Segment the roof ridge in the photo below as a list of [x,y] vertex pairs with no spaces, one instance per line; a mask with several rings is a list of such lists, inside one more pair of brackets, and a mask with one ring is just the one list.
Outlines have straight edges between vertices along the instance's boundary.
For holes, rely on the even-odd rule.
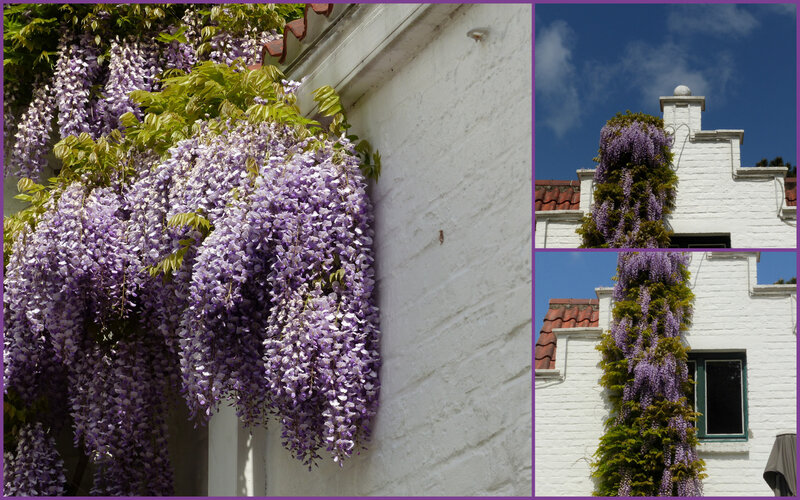
[[535,180],[535,185],[539,185],[543,186],[554,185],[554,186],[563,185],[575,186],[580,187],[580,180]]
[[557,298],[555,299],[551,298],[549,302],[551,305],[555,304],[578,305],[599,305],[599,299],[586,299],[564,298]]

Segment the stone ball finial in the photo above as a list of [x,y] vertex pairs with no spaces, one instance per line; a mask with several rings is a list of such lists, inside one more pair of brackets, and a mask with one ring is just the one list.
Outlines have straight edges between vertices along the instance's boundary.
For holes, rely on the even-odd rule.
[[678,85],[674,90],[674,96],[690,96],[693,94],[692,93],[689,87],[684,85]]

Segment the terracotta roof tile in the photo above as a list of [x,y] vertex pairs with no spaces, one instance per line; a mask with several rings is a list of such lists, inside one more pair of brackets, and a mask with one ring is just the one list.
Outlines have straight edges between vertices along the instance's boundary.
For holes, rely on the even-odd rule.
[[549,303],[549,309],[545,317],[535,348],[535,369],[555,369],[556,345],[556,337],[552,329],[559,328],[586,327],[597,327],[599,323],[599,301],[595,299],[551,299]]
[[[309,10],[318,15],[329,17],[334,8],[334,4],[306,4],[304,11],[303,18],[286,23],[283,35],[279,38],[271,41],[265,44],[262,50],[262,61],[267,61],[267,55],[278,59],[277,63],[281,64],[285,63],[289,50],[287,47],[293,38],[299,41],[304,39],[308,33],[309,21]],[[261,63],[248,66],[251,70],[261,67]]]
[[[535,211],[563,210],[576,210],[580,208],[580,181],[553,180],[537,180],[535,183]],[[796,206],[797,190],[796,185],[797,177],[785,178],[785,194],[787,206]]]
[[579,209],[580,199],[580,181],[549,180],[537,180],[535,183],[535,211],[560,210],[575,210]]
[[798,178],[794,177],[784,179],[785,190],[786,192],[786,202],[787,206],[797,206],[797,188],[796,184]]

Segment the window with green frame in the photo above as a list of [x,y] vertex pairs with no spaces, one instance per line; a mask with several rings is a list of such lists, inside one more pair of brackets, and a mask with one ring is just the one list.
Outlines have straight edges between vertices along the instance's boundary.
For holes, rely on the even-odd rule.
[[693,393],[688,396],[695,410],[700,413],[697,422],[697,437],[703,441],[728,440],[746,440],[748,427],[746,357],[745,352],[690,352],[688,363],[689,374],[696,382]]

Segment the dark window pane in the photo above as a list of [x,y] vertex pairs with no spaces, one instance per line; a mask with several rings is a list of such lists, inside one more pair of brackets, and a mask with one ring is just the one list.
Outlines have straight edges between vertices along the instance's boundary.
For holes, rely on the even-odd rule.
[[742,382],[741,363],[737,361],[706,361],[706,369],[705,373],[706,381],[706,434],[743,434],[742,407]]
[[708,235],[684,234],[674,234],[670,236],[670,248],[731,248],[730,236],[729,232],[724,234]]
[[[693,411],[696,411],[696,407],[695,392],[696,391],[695,384],[691,384],[689,391],[686,396],[689,403]],[[696,365],[695,361],[687,361],[688,374],[690,381],[695,382],[696,380]]]

